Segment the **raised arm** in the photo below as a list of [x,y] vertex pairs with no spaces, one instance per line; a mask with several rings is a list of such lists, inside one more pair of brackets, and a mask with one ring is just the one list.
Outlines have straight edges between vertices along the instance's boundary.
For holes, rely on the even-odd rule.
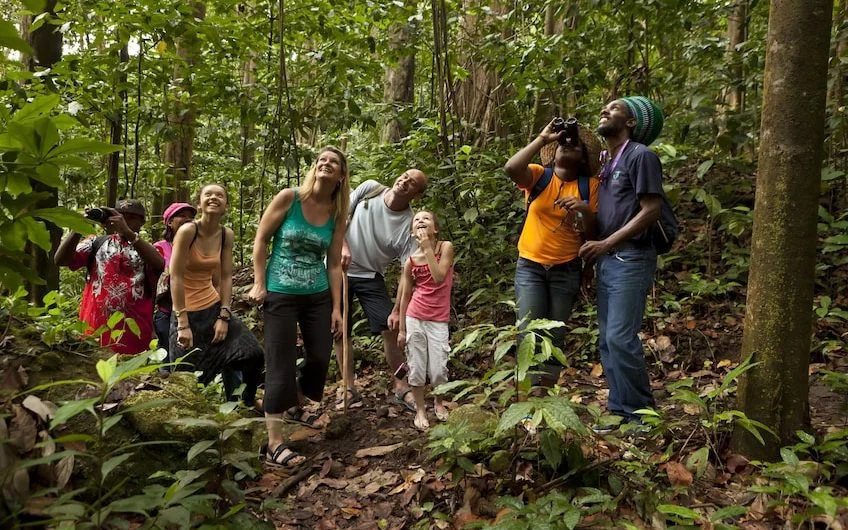
[[263,303],[266,295],[266,267],[268,256],[268,246],[294,201],[294,190],[286,189],[279,192],[267,207],[261,218],[254,241],[252,258],[253,256],[254,281],[253,286],[248,295],[249,300],[253,303],[259,304]]
[[54,261],[57,266],[70,266],[73,259],[76,248],[81,238],[81,234],[74,232],[70,232],[60,244],[54,255]]
[[420,245],[423,251],[431,272],[432,277],[437,284],[441,284],[445,279],[453,264],[454,258],[454,248],[449,240],[441,242],[441,259],[437,261],[435,256],[435,252],[432,245]]
[[528,167],[535,155],[547,144],[557,140],[557,133],[553,132],[552,126],[553,120],[542,131],[537,137],[511,157],[504,166],[504,170],[513,182],[520,187],[527,189],[532,185],[532,174]]

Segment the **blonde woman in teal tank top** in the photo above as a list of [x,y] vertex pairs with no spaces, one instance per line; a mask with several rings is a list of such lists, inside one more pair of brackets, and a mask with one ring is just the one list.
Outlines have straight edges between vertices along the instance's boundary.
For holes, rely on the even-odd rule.
[[[342,275],[341,254],[350,195],[348,166],[345,155],[335,147],[323,148],[301,186],[280,191],[266,209],[259,224],[253,248],[254,284],[248,296],[251,302],[263,305],[266,371],[264,407],[268,438],[262,449],[268,465],[295,466],[304,461],[304,457],[294,452],[283,439],[281,421],[287,421],[315,427],[320,417],[303,409],[306,398],[318,402],[322,400],[334,337],[340,339],[342,331]],[[298,379],[296,366],[297,356],[296,345],[298,324],[304,339],[305,363]]]

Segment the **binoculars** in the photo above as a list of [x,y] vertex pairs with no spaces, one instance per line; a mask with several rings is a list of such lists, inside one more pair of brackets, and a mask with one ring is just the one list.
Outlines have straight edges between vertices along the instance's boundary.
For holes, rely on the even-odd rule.
[[553,119],[552,127],[554,132],[558,133],[558,143],[563,146],[569,145],[574,146],[578,146],[580,141],[579,139],[578,122],[576,118],[571,117],[566,119],[559,117]]

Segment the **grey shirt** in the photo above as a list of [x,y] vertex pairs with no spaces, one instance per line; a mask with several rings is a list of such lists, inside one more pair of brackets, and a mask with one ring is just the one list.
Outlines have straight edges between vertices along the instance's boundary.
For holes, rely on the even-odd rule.
[[[597,218],[599,239],[605,239],[618,230],[638,214],[641,208],[639,200],[642,196],[650,194],[663,195],[661,162],[655,153],[642,144],[630,141],[625,147],[617,165],[605,177],[599,188]],[[632,242],[650,244],[650,238],[647,231],[632,239]]]
[[378,196],[365,201],[359,200],[380,184],[373,180],[368,180],[357,187],[351,194],[351,207],[358,203],[348,227],[346,238],[352,258],[347,274],[351,277],[364,278],[374,278],[376,274],[384,275],[386,267],[394,260],[399,258],[404,263],[415,249],[415,242],[411,232],[411,223],[414,215],[411,207],[398,211],[391,210],[384,201],[386,190]]

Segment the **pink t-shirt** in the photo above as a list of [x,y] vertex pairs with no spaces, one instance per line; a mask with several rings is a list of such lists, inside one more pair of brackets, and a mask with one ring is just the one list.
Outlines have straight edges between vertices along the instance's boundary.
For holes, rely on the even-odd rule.
[[[169,264],[173,249],[172,243],[165,240],[160,240],[153,244],[154,247],[164,259],[164,274],[168,273],[169,269]],[[164,313],[170,313],[172,309],[170,305],[165,305],[157,304],[157,309]]]
[[[453,266],[449,269],[442,283],[437,283],[433,277],[428,264],[416,265],[410,257],[411,271],[414,281],[414,288],[410,303],[407,308],[406,315],[421,320],[436,322],[450,322],[450,302],[453,279]],[[440,255],[436,255],[436,260],[440,261]]]

